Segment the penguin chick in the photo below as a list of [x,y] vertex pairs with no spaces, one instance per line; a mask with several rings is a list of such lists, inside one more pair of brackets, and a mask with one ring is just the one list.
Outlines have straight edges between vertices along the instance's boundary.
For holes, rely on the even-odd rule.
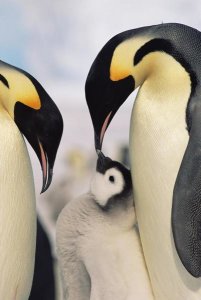
[[132,184],[130,171],[118,162],[114,161],[100,153],[97,163],[96,172],[92,180],[90,192],[81,196],[67,204],[59,216],[57,223],[57,233],[56,237],[58,258],[61,272],[64,290],[64,298],[70,300],[110,300],[114,299],[119,300],[148,300],[153,299],[151,287],[144,260],[138,232],[136,226],[136,219],[133,202]]

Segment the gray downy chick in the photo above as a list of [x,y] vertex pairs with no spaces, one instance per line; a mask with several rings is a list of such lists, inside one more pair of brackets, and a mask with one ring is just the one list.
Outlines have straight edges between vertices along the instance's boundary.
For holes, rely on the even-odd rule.
[[145,264],[136,223],[136,218],[133,199],[131,174],[130,171],[117,161],[114,161],[100,153],[97,163],[96,172],[91,183],[91,188],[89,192],[72,201],[64,208],[59,217],[57,223],[57,233],[56,237],[58,258],[61,271],[64,293],[64,298],[70,300],[146,300],[152,300],[153,298],[150,282]]

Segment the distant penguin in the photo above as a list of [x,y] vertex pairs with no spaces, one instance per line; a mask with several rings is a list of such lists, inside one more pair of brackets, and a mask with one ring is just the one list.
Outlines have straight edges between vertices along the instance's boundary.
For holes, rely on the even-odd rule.
[[133,200],[131,176],[130,171],[118,162],[114,161],[100,153],[98,158],[95,176],[92,180],[90,192],[81,196],[67,204],[59,216],[57,223],[57,238],[56,236],[58,258],[62,276],[64,291],[64,299],[73,300],[132,300],[136,299],[140,300],[153,299],[152,292],[149,279],[144,261],[136,224],[136,219]]

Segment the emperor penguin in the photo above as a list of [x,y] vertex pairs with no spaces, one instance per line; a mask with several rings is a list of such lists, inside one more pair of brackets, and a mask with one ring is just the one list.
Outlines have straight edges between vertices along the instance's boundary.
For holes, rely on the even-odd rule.
[[153,298],[151,287],[146,268],[136,225],[136,218],[133,201],[131,175],[128,169],[118,162],[114,161],[100,153],[98,158],[96,172],[92,180],[90,191],[67,204],[59,216],[57,223],[57,232],[56,237],[58,258],[61,271],[64,290],[64,298],[70,300],[109,300],[113,299],[120,300],[152,300]]
[[35,193],[32,169],[26,145],[23,136],[25,137],[35,152],[41,164],[43,175],[43,180],[42,193],[48,188],[52,179],[54,162],[62,134],[63,126],[62,117],[59,110],[51,98],[37,80],[25,71],[0,61],[0,168],[0,268],[1,272],[0,279],[0,299],[13,300],[28,300],[32,284],[34,265],[36,237],[36,208]]
[[130,126],[130,152],[132,179],[134,183],[134,196],[141,240],[150,277],[155,297],[160,300],[201,299],[201,232],[201,88],[201,33],[197,30],[182,24],[168,23],[129,30],[118,34],[109,40],[96,57],[87,76],[85,89],[86,97],[94,128],[96,149],[101,149],[105,132],[119,108],[133,91],[139,87],[137,97],[133,107]]

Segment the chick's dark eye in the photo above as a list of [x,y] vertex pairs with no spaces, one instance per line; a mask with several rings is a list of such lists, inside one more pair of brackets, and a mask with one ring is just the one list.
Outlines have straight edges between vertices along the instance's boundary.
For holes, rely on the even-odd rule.
[[114,176],[109,176],[109,181],[113,183],[115,182],[115,180]]

